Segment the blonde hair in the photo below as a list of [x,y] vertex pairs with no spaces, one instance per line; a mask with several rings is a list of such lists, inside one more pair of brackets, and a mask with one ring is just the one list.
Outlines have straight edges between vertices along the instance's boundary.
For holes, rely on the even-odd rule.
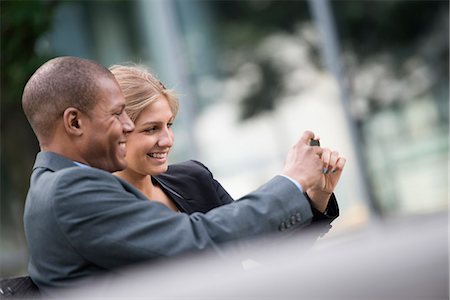
[[126,99],[126,104],[125,111],[133,122],[137,122],[136,121],[142,111],[148,106],[156,101],[158,97],[163,96],[166,98],[170,107],[174,118],[175,118],[178,112],[179,105],[177,97],[174,90],[168,89],[153,75],[144,66],[138,65],[112,65],[109,69],[115,77]]

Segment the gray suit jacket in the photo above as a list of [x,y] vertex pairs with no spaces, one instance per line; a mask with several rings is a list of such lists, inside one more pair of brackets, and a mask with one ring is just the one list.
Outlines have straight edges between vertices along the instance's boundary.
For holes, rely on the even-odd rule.
[[255,237],[266,233],[280,231],[291,231],[310,224],[313,216],[309,202],[293,183],[281,176],[277,176],[257,190],[230,204],[216,208],[205,214],[201,213],[186,214],[174,212],[158,202],[150,201],[131,185],[107,172],[94,168],[77,166],[70,160],[51,152],[41,152],[37,156],[32,175],[24,215],[25,232],[30,252],[29,274],[42,291],[52,288],[70,287],[78,280],[113,269],[127,265],[159,257],[172,256],[193,250],[212,248],[219,249],[217,245],[244,237]]

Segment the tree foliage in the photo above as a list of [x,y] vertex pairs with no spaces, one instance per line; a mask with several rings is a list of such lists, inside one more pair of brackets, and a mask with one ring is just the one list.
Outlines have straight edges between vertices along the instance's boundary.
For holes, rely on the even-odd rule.
[[[448,12],[448,1],[344,1],[330,1],[338,35],[344,51],[352,51],[358,55],[358,64],[363,64],[383,52],[387,53],[392,64],[398,64],[395,69],[401,77],[405,71],[402,66],[405,58],[417,52],[425,35],[435,30],[443,31],[443,36],[447,36],[446,48],[442,48],[428,58],[427,63],[432,64],[431,68],[442,81],[448,80],[448,20],[446,28],[433,28],[434,22],[442,11]],[[274,97],[271,89],[274,75],[280,72],[269,62],[264,61],[254,53],[257,43],[265,36],[276,33],[283,33],[292,34],[301,22],[313,21],[307,1],[213,1],[212,5],[220,23],[219,28],[221,28],[219,40],[229,48],[235,48],[236,52],[245,53],[241,61],[252,61],[261,66],[262,76],[260,87],[242,101],[242,118],[247,119],[273,108],[279,97]],[[370,104],[376,109],[380,107],[376,102]],[[234,70],[228,70],[231,74]],[[281,91],[277,90],[278,96]]]
[[2,235],[6,232],[7,225],[21,225],[21,219],[17,220],[16,215],[12,210],[21,209],[26,195],[28,181],[23,179],[29,177],[30,166],[33,162],[35,153],[40,149],[30,127],[22,126],[27,123],[21,107],[21,97],[24,86],[31,75],[40,65],[49,59],[49,54],[43,55],[36,51],[39,39],[50,29],[53,11],[57,3],[53,1],[1,1],[1,100],[1,153],[1,195],[2,207],[1,211]]

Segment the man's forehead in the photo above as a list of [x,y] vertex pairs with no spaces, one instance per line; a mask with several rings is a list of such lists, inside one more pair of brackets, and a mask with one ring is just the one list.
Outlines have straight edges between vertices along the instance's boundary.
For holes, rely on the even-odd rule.
[[126,102],[120,87],[117,83],[114,78],[104,77],[98,80],[99,93],[99,97],[97,103],[99,105],[113,108],[122,108]]
[[102,77],[97,79],[97,84],[99,91],[99,93],[104,94],[118,94],[116,93],[122,94],[120,87],[117,82],[114,78]]

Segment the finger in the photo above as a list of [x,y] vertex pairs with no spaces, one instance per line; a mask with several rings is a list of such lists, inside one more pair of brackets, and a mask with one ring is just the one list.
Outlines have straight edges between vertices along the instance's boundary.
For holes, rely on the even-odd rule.
[[314,133],[311,131],[305,131],[302,136],[300,140],[301,143],[309,145],[309,141],[314,138]]
[[326,148],[323,148],[322,156],[321,156],[323,163],[323,168],[322,173],[324,174],[328,174],[329,170],[329,164],[331,156],[331,152],[330,149]]
[[332,151],[330,156],[329,165],[329,171],[330,169],[332,173],[336,168],[336,164],[338,160],[339,156],[339,153],[336,151]]
[[324,150],[324,148],[322,148],[319,146],[311,146],[312,151],[317,155],[320,157],[321,157]]
[[336,165],[333,171],[332,172],[334,173],[339,171],[340,173],[344,168],[346,163],[346,159],[343,157],[339,157],[336,163]]

